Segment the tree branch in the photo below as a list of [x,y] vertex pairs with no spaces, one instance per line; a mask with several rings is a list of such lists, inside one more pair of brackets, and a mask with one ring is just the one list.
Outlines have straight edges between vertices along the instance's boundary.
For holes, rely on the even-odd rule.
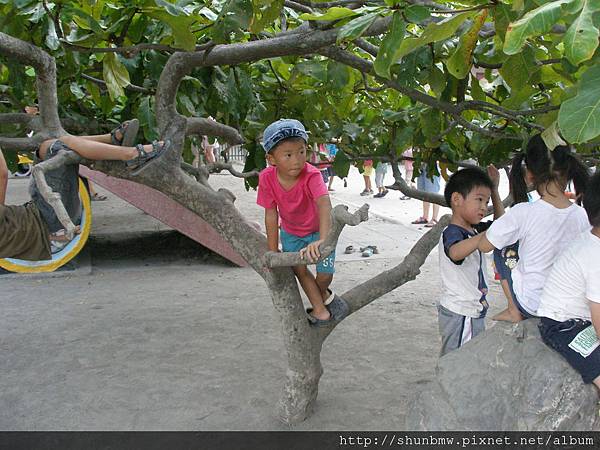
[[37,187],[44,200],[52,207],[58,219],[65,229],[65,236],[69,241],[73,239],[76,228],[67,212],[60,195],[52,190],[48,184],[45,177],[45,172],[53,170],[65,165],[77,164],[84,159],[74,151],[61,150],[52,158],[41,162],[35,165],[32,169],[32,174]]
[[[308,28],[302,28],[301,32],[297,29],[283,33],[267,39],[227,45],[216,45],[210,51],[192,52],[178,52],[172,55],[167,62],[159,80],[156,97],[156,113],[160,131],[162,131],[173,117],[178,114],[176,107],[176,95],[181,79],[195,68],[204,66],[233,65],[287,55],[301,55],[311,53],[318,49],[335,43],[339,29],[316,30]],[[379,35],[386,31],[391,21],[391,17],[376,19],[363,35]]]
[[211,119],[199,118],[191,117],[193,118],[187,118],[186,136],[193,135],[205,135],[218,137],[222,138],[231,145],[235,145],[242,144],[244,141],[239,131],[234,128]]
[[[365,204],[353,214],[349,213],[347,205],[338,205],[332,209],[331,215],[332,219],[332,227],[324,242],[318,247],[321,255],[318,261],[322,261],[335,250],[339,237],[345,225],[355,226],[368,219],[368,213],[369,205]],[[291,266],[313,264],[301,257],[299,252],[273,252],[269,251],[264,255],[266,266],[271,268],[278,267],[289,267]]]
[[[439,219],[438,223],[420,238],[400,264],[393,268],[378,275],[342,294],[342,296],[350,306],[350,314],[355,312],[380,297],[404,284],[409,281],[414,280],[420,272],[420,268],[424,263],[428,256],[438,243],[443,230],[450,221],[450,216],[446,215]],[[329,334],[333,329],[326,329],[325,333]]]
[[25,65],[30,65],[34,67],[36,72],[36,85],[38,96],[38,102],[43,129],[52,137],[58,137],[64,133],[58,114],[57,99],[56,76],[56,67],[54,59],[44,51],[37,47],[21,40],[0,32],[0,55],[17,61]]
[[[132,92],[137,92],[147,94],[153,94],[154,91],[146,88],[131,84],[129,84],[125,89]],[[105,81],[86,74],[81,74],[82,78],[86,79],[95,83],[101,86],[106,87],[106,83]]]

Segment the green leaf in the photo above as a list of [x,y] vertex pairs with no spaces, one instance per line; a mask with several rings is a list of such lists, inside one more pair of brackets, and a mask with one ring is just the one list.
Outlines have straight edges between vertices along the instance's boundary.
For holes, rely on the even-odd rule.
[[407,21],[409,22],[418,24],[424,21],[430,17],[430,11],[427,7],[419,5],[409,5],[404,11],[404,15]]
[[181,7],[177,5],[164,0],[154,0],[157,6],[164,8],[168,13],[174,16],[182,16],[180,15],[186,16],[188,15],[186,11]]
[[190,30],[192,25],[195,21],[195,17],[185,16],[173,16],[165,11],[154,8],[145,12],[150,16],[168,25],[171,29],[173,36],[174,46],[189,51],[194,51],[196,43],[196,38]]
[[430,72],[428,83],[433,91],[437,96],[441,96],[446,86],[446,76],[443,71],[439,69],[436,65],[432,65]]
[[527,38],[540,35],[549,31],[554,24],[561,18],[562,12],[561,7],[572,2],[574,0],[557,0],[545,4],[527,13],[519,20],[510,24],[506,33],[503,52],[510,55],[518,53],[523,46]]
[[600,135],[600,66],[593,66],[586,71],[582,76],[579,85],[578,92],[576,96],[564,102],[559,110],[558,123],[562,134],[568,142],[574,144],[586,142]]
[[573,65],[577,65],[592,58],[598,45],[599,31],[594,25],[593,18],[594,13],[600,11],[600,1],[583,0],[583,7],[579,15],[574,21],[568,29],[564,38],[565,56]]
[[350,80],[350,71],[349,67],[336,61],[330,60],[327,64],[327,81],[330,86],[334,89],[339,91],[340,90],[347,86]]
[[254,15],[252,23],[250,27],[250,31],[257,34],[263,30],[267,26],[275,21],[279,16],[283,7],[284,0],[264,0],[261,2],[253,2],[253,7]]
[[326,63],[321,61],[315,60],[309,60],[298,63],[295,67],[295,70],[297,70],[305,75],[309,76],[318,80],[324,83],[327,80]]
[[478,79],[475,76],[471,75],[471,96],[473,100],[480,101],[486,101],[486,95],[481,86]]
[[353,19],[341,27],[338,33],[336,41],[338,44],[346,40],[353,40],[361,36],[371,25],[379,15],[378,11],[364,15]]
[[449,73],[459,79],[465,79],[472,65],[472,54],[478,39],[478,35],[481,28],[487,17],[487,10],[485,9],[478,14],[469,30],[460,37],[459,44],[454,52],[447,61],[446,63]]
[[400,11],[396,11],[393,15],[391,25],[388,32],[382,42],[374,64],[374,70],[378,75],[389,79],[391,78],[390,69],[391,65],[395,63],[398,59],[397,54],[405,34],[406,28],[406,24],[403,19]]
[[217,19],[211,28],[211,34],[212,40],[216,43],[230,43],[232,33],[239,33],[243,30],[247,30],[251,25],[254,15],[253,5],[251,0],[229,0],[222,9]]
[[328,21],[332,21],[355,16],[361,14],[356,11],[348,8],[338,7],[332,7],[327,10],[324,14],[313,14],[305,13],[300,15],[299,18],[301,20],[311,20]]
[[545,129],[541,134],[541,136],[549,150],[552,150],[558,146],[564,146],[568,144],[560,137],[559,133],[558,124],[556,120],[553,124]]
[[502,41],[504,41],[507,28],[510,23],[516,18],[517,14],[509,8],[507,4],[499,3],[492,9],[492,13],[494,17],[494,21],[495,31]]
[[347,176],[350,169],[351,163],[346,154],[340,148],[336,154],[333,164],[333,167],[336,174],[338,177],[343,178]]
[[533,49],[528,46],[523,51],[509,57],[507,59],[503,64],[499,71],[503,78],[513,90],[520,90],[530,80],[533,74],[539,70],[539,66],[533,64],[535,57]]
[[473,17],[477,14],[477,11],[469,11],[454,16],[438,23],[430,23],[419,38],[410,38],[404,39],[397,53],[398,59],[412,52],[417,48],[430,43],[447,39],[454,35],[456,31],[464,21]]
[[48,47],[52,50],[56,50],[59,48],[60,44],[56,31],[54,23],[50,17],[47,18],[48,30],[45,42]]
[[104,80],[107,84],[107,87],[111,101],[125,94],[123,88],[129,85],[130,83],[129,73],[125,67],[114,53],[106,53],[103,62],[103,74]]
[[420,114],[420,120],[421,130],[424,136],[428,138],[435,138],[441,133],[442,129],[442,115],[441,111],[434,109],[428,108]]
[[85,97],[86,96],[79,85],[75,82],[73,82],[69,85],[71,93],[73,93],[77,99],[81,99]]
[[151,142],[158,138],[157,127],[155,115],[152,109],[150,97],[144,97],[139,104],[138,113],[137,117],[143,130],[144,136],[146,141]]

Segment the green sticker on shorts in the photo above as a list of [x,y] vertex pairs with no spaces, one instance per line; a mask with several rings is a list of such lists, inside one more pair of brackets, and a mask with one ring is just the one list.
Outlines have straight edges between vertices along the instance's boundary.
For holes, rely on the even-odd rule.
[[597,336],[593,325],[591,325],[586,328],[577,334],[575,338],[568,345],[571,349],[575,351],[585,358],[589,356],[599,345],[600,347],[600,342]]

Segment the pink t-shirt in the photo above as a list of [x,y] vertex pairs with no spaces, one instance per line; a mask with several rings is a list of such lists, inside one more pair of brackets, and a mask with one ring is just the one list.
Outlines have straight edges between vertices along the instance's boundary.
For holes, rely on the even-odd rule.
[[318,169],[306,163],[304,168],[300,173],[296,183],[290,190],[285,190],[279,182],[275,166],[268,167],[260,173],[257,200],[257,204],[267,209],[277,207],[280,219],[280,225],[288,233],[301,237],[319,231],[320,223],[316,199],[324,195],[328,195],[328,190]]

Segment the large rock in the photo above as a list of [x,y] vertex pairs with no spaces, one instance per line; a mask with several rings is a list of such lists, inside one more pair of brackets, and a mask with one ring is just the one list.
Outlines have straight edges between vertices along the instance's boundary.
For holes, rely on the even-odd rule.
[[549,348],[542,342],[537,327],[538,320],[528,320],[517,324],[499,323],[465,345],[441,358],[436,369],[437,375],[435,380],[425,385],[410,401],[405,430],[451,430],[552,431],[568,430],[579,431],[600,430],[598,395],[594,386],[583,384],[581,378],[559,354]]

